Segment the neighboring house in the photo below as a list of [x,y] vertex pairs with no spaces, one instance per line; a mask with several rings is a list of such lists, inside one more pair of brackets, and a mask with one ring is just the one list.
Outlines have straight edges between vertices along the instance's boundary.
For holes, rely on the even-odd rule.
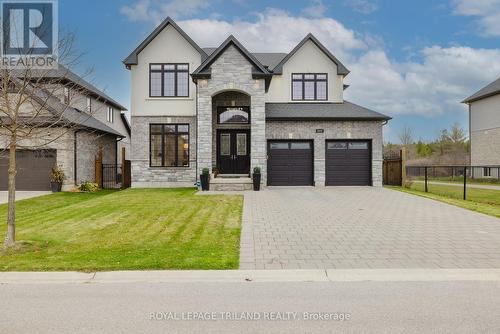
[[499,78],[463,101],[465,103],[469,105],[469,120],[471,163],[472,166],[482,166],[479,168],[474,168],[474,177],[499,177],[499,169],[492,166],[500,166],[500,78]]
[[133,187],[160,187],[193,186],[203,168],[216,169],[221,177],[211,179],[214,185],[226,179],[227,188],[216,187],[216,189],[241,189],[233,185],[241,183],[244,189],[248,188],[249,176],[254,167],[261,167],[263,184],[293,186],[382,185],[382,129],[389,117],[343,100],[344,78],[350,71],[310,33],[289,53],[251,53],[233,36],[229,36],[218,48],[200,48],[172,19],[167,18],[123,62],[131,72],[132,81],[131,112],[132,139],[131,158]]
[[[61,116],[61,126],[52,126],[47,129],[46,138],[54,138],[54,141],[33,138],[28,142],[22,142],[17,152],[17,169],[16,186],[17,190],[50,190],[50,178],[51,168],[55,165],[59,165],[67,176],[62,188],[67,190],[84,181],[95,182],[95,158],[101,147],[103,154],[103,163],[110,164],[121,164],[121,148],[125,146],[126,152],[130,151],[130,126],[124,114],[126,108],[85,80],[61,65],[57,71],[50,70],[50,77],[58,78],[56,86],[52,86],[50,91],[45,91],[30,95],[38,105],[42,105],[47,115]],[[8,186],[7,178],[8,160],[7,137],[0,127],[0,190],[6,190]]]

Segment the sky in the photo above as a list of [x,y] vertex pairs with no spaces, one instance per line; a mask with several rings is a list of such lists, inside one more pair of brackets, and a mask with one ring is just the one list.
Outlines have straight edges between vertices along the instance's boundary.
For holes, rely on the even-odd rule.
[[393,117],[384,130],[384,141],[398,143],[398,133],[406,126],[412,129],[415,139],[431,140],[437,137],[442,129],[449,128],[456,122],[468,129],[468,107],[460,102],[500,76],[500,0],[332,0],[278,1],[212,0],[59,0],[59,22],[61,34],[72,31],[76,36],[75,49],[84,55],[77,71],[93,70],[89,80],[125,106],[130,106],[130,73],[121,62],[165,17],[170,16],[202,47],[216,47],[232,33],[250,52],[289,52],[307,33],[312,32],[352,72],[345,78],[350,87],[345,92],[345,99]]

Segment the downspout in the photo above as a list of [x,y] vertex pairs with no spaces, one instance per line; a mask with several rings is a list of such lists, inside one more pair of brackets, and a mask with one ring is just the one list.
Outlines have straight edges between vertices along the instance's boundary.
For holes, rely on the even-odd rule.
[[198,92],[197,81],[196,79],[195,86],[195,90],[196,98],[195,96],[196,110],[196,154],[195,171],[195,175],[196,185],[198,185],[199,174],[198,171],[198,158],[199,144],[198,135],[199,137],[198,116]]
[[82,130],[75,130],[74,133],[74,185],[77,186],[77,162],[78,158],[77,151],[77,133],[81,131]]

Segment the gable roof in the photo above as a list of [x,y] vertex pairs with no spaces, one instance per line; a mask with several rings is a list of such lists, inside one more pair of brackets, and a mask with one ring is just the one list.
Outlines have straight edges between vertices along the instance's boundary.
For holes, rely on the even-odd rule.
[[170,25],[176,29],[183,37],[185,39],[199,52],[202,57],[202,60],[206,58],[207,56],[204,50],[197,45],[169,16],[168,16],[140,45],[126,58],[122,61],[128,68],[132,65],[138,65],[138,55],[166,26]]
[[344,103],[266,103],[265,107],[266,119],[271,120],[306,120],[310,121],[315,120],[347,120],[370,121],[387,121],[392,118],[385,115],[344,100]]
[[[108,103],[118,109],[123,111],[127,110],[126,108],[108,95],[83,78],[72,71],[68,68],[61,64],[58,64],[56,69],[36,69],[32,70],[30,74],[32,78],[55,79],[61,80],[64,79],[82,88],[88,92],[92,95],[100,98],[100,102]],[[23,71],[18,72],[19,77],[26,75]]]
[[250,63],[263,75],[269,75],[271,74],[266,67],[257,60],[255,56],[248,51],[233,35],[230,35],[216,50],[212,52],[208,58],[203,61],[199,67],[192,73],[193,78],[202,75],[209,75],[209,68],[218,57],[231,45],[235,46]]
[[497,80],[491,83],[463,101],[461,102],[464,103],[469,103],[483,99],[492,96],[499,94],[500,94],[500,78],[497,79]]
[[325,55],[337,65],[337,71],[338,75],[348,75],[350,72],[322,43],[321,43],[311,32],[285,57],[285,58],[281,60],[279,64],[272,69],[275,74],[282,74],[283,65],[307,42],[310,41],[314,43]]

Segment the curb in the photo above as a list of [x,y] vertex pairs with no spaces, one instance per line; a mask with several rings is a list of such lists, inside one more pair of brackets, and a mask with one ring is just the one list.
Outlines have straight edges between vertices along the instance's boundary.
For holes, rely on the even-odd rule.
[[201,270],[183,271],[122,271],[89,273],[69,272],[0,272],[0,284],[97,284],[120,283],[214,283],[290,282],[410,282],[453,281],[500,281],[500,269],[367,269],[331,269],[319,270],[237,270],[217,271],[213,270],[205,271]]

